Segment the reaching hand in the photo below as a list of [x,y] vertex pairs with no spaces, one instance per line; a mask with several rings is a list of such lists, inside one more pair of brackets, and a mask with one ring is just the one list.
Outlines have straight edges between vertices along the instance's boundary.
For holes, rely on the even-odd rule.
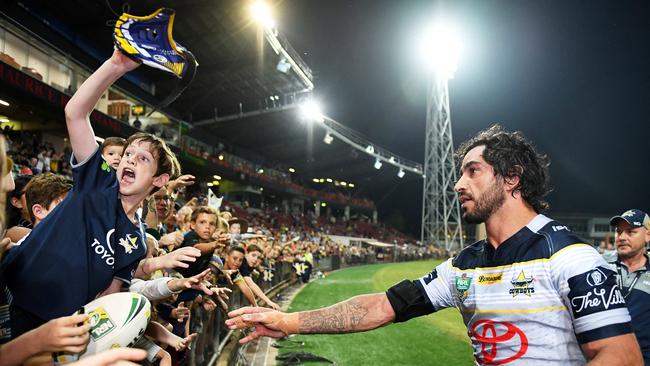
[[182,351],[186,349],[190,349],[190,345],[193,339],[197,337],[198,335],[197,333],[193,333],[188,336],[189,337],[181,338],[177,336],[176,335],[177,341],[173,343],[175,344],[169,344],[177,351]]
[[184,238],[181,232],[175,231],[176,232],[169,233],[162,236],[158,242],[159,246],[163,246],[165,247],[170,246],[177,247],[183,242]]
[[210,287],[210,283],[205,282],[205,277],[210,274],[210,269],[206,269],[206,270],[194,276],[186,278],[176,279],[171,280],[167,283],[169,288],[172,292],[176,292],[187,289],[193,289],[201,291],[207,295],[212,295],[213,291]]
[[270,300],[269,301],[268,303],[267,301],[267,305],[274,310],[278,310],[279,311],[281,309],[279,305],[276,303]]
[[185,306],[184,302],[180,302],[182,303],[179,303],[178,307],[171,310],[170,316],[173,318],[178,319],[176,320],[180,323],[181,322],[190,315],[190,310]]
[[195,262],[197,258],[201,256],[201,251],[193,247],[184,247],[175,250],[163,256],[159,257],[160,263],[163,269],[170,269],[179,267],[184,268],[188,268],[189,266],[186,262]]
[[208,312],[210,312],[214,311],[217,307],[216,303],[211,299],[210,298],[206,298],[202,304],[203,308]]
[[225,246],[229,245],[231,241],[231,237],[230,234],[226,233],[222,233],[218,231],[215,231],[214,235],[213,233],[212,239],[213,239],[219,243],[219,246]]
[[139,62],[135,61],[122,52],[118,50],[114,50],[113,54],[110,59],[111,64],[112,64],[120,69],[125,73],[133,70],[137,68],[140,64]]
[[35,338],[39,343],[39,351],[58,352],[80,353],[84,351],[89,340],[89,335],[90,325],[87,321],[89,318],[88,314],[79,314],[70,316],[54,319],[41,326],[34,330],[38,334]]
[[245,344],[259,337],[264,336],[275,338],[280,338],[289,335],[291,331],[285,318],[288,315],[268,308],[258,307],[244,307],[231,312],[227,315],[231,318],[225,321],[230,330],[254,327],[254,331],[239,341],[240,344]]
[[183,187],[189,186],[194,184],[195,177],[193,175],[185,174],[186,175],[182,175],[174,180],[173,184],[174,188]]
[[145,350],[130,348],[118,348],[105,351],[92,356],[87,357],[79,361],[70,364],[67,366],[137,366],[137,364],[129,361],[140,361],[144,359],[147,354]]

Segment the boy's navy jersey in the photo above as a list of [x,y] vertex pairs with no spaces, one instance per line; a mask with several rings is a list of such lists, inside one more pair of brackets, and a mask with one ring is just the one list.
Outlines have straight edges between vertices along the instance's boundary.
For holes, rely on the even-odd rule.
[[109,286],[114,277],[129,284],[139,262],[146,254],[142,228],[132,223],[124,211],[119,196],[119,186],[115,172],[102,158],[99,149],[85,161],[77,164],[72,161],[74,181],[73,189],[61,203],[26,237],[7,253],[2,263],[2,271],[13,296],[13,304],[45,320],[70,315],[94,298]]
[[632,324],[646,365],[650,365],[650,260],[646,254],[646,266],[630,273],[628,269],[618,258],[616,250],[602,254],[604,258],[610,265],[610,268],[617,272],[617,279],[625,300],[632,319]]
[[425,315],[444,308],[455,307],[460,310],[472,344],[476,362],[487,365],[583,365],[586,361],[579,345],[597,340],[632,332],[629,313],[616,282],[616,275],[595,249],[571,233],[565,226],[542,215],[538,215],[527,225],[501,244],[496,249],[484,239],[464,249],[455,257],[440,264],[429,274],[415,281],[403,281],[388,290],[387,295],[396,315],[395,322],[405,321],[416,316]]

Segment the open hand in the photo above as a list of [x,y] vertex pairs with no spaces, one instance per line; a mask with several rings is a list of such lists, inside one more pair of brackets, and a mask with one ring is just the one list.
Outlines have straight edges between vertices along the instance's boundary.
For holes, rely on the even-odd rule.
[[186,175],[182,175],[174,180],[174,188],[183,187],[191,185],[193,185],[195,181],[195,177],[193,175],[185,174]]
[[197,258],[201,256],[201,251],[193,247],[184,247],[175,250],[163,256],[158,257],[161,262],[162,268],[167,269],[177,268],[178,267],[183,268],[187,268],[190,266],[186,262],[195,262]]
[[182,303],[179,303],[178,307],[171,310],[170,316],[173,318],[178,319],[176,320],[180,323],[181,322],[190,315],[190,310],[185,306],[184,302],[180,302]]
[[227,314],[231,319],[226,320],[226,324],[230,330],[254,327],[254,331],[239,341],[240,344],[245,344],[259,337],[264,336],[275,338],[281,338],[291,333],[285,318],[288,315],[268,308],[258,307],[245,307],[233,311]]
[[170,246],[177,247],[182,243],[184,239],[183,234],[178,231],[174,231],[176,232],[169,233],[162,236],[158,242],[160,246],[164,246],[165,247]]
[[46,351],[51,352],[59,352],[80,353],[84,351],[88,343],[90,334],[90,324],[86,321],[90,318],[88,314],[79,314],[51,320],[34,330],[37,334],[36,340],[40,343],[39,348],[40,352]]

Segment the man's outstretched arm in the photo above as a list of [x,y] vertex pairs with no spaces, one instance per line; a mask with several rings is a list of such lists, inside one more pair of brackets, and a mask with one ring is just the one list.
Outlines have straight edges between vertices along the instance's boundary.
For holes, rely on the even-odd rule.
[[114,82],[126,73],[136,68],[139,64],[126,56],[121,52],[116,50],[110,59],[103,63],[81,86],[67,104],[65,108],[66,123],[72,149],[77,162],[83,162],[94,153],[97,147],[95,140],[94,132],[90,123],[89,117],[100,97]]
[[255,327],[255,331],[242,339],[239,343],[245,343],[262,336],[281,337],[289,334],[334,333],[348,333],[365,331],[377,328],[390,323],[395,319],[395,313],[385,293],[374,294],[357,296],[325,308],[295,313],[284,313],[265,308],[254,308],[248,307],[229,312],[230,319],[225,322],[230,329],[237,329]]

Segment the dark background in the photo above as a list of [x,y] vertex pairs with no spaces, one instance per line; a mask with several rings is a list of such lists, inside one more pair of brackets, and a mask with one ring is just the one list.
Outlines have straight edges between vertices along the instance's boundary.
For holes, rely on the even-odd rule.
[[[650,97],[650,6],[648,2],[568,1],[285,1],[280,8],[281,18],[278,22],[296,49],[305,52],[304,58],[317,74],[316,93],[327,107],[327,113],[399,154],[417,161],[423,161],[426,96],[426,78],[413,59],[413,38],[427,21],[442,13],[453,22],[466,40],[455,78],[450,81],[451,118],[455,145],[496,121],[509,129],[523,131],[551,160],[551,174],[554,191],[550,196],[551,210],[556,212],[613,215],[633,207],[650,210],[648,153]],[[397,224],[401,215],[409,232],[419,234],[422,182],[409,174],[402,180],[387,172],[395,188],[372,191],[384,216]]]

